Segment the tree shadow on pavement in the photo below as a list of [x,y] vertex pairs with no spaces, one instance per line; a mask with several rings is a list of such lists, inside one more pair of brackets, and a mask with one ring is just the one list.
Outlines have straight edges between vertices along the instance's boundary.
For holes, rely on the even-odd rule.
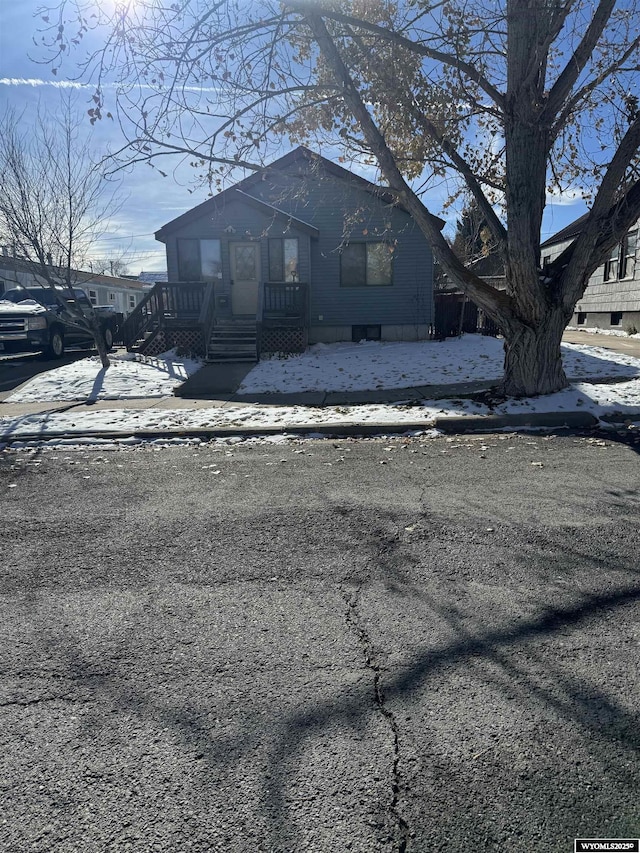
[[[615,609],[640,601],[640,583],[603,595],[585,595],[573,606],[548,609],[544,614],[517,624],[471,634],[467,631],[460,632],[459,639],[439,649],[428,649],[418,653],[395,674],[384,673],[384,696],[387,703],[395,702],[426,688],[427,684],[452,667],[489,661],[499,665],[504,673],[504,679],[489,679],[497,689],[504,690],[507,685],[513,691],[512,678],[517,675],[527,688],[523,693],[529,697],[533,696],[566,719],[633,753],[640,747],[640,730],[637,718],[606,696],[592,690],[586,693],[584,684],[547,667],[547,675],[562,687],[565,697],[559,700],[549,691],[532,683],[526,672],[509,663],[504,651],[526,646],[534,640],[552,637],[571,628],[579,628],[605,610]],[[347,726],[363,725],[363,718],[374,712],[372,701],[333,699],[308,711],[299,712],[283,722],[281,738],[276,742],[272,754],[272,777],[283,780],[285,775],[273,771],[282,766],[291,766],[304,741],[332,720]],[[280,816],[277,829],[271,838],[272,849],[288,849],[293,840],[287,837],[287,802],[283,785],[271,784],[269,797],[271,810]]]
[[[344,590],[370,591],[374,584],[388,584],[385,617],[408,602],[427,616],[445,621],[449,631],[439,642],[416,642],[417,648],[391,660],[371,639],[379,616],[363,601],[345,595],[345,624],[362,655],[354,666],[364,677],[348,691],[333,692],[320,700],[290,708],[276,698],[268,716],[251,704],[251,685],[237,725],[218,726],[215,717],[227,713],[228,696],[206,700],[221,674],[214,670],[201,671],[201,697],[178,695],[163,701],[151,684],[146,690],[131,668],[136,652],[123,642],[118,653],[100,669],[71,634],[55,639],[43,638],[42,648],[60,661],[69,682],[81,686],[91,701],[101,700],[100,712],[84,716],[81,737],[88,743],[99,744],[114,708],[137,722],[131,729],[139,738],[174,737],[184,758],[184,769],[194,788],[199,824],[193,835],[196,850],[249,850],[273,853],[303,850],[291,790],[303,753],[313,741],[321,747],[324,734],[342,730],[364,737],[373,718],[385,729],[389,743],[389,779],[385,801],[374,806],[382,812],[377,849],[397,852],[428,849],[426,836],[413,843],[410,834],[424,818],[410,787],[431,767],[440,775],[441,787],[431,793],[442,805],[441,828],[433,827],[433,849],[460,825],[475,833],[481,849],[500,850],[509,847],[485,818],[470,806],[496,769],[473,766],[467,760],[442,759],[433,743],[413,743],[396,709],[436,698],[442,685],[454,675],[463,682],[473,676],[495,696],[516,696],[523,706],[532,706],[548,728],[558,720],[589,742],[585,749],[606,766],[608,749],[632,759],[640,746],[639,720],[617,698],[567,666],[558,665],[544,647],[586,631],[583,646],[591,655],[589,632],[611,627],[630,605],[640,602],[640,582],[638,565],[618,564],[615,577],[602,580],[613,589],[568,590],[563,604],[548,604],[554,592],[529,604],[533,610],[528,616],[506,612],[488,622],[485,616],[452,600],[454,589],[440,595],[425,590],[417,575],[433,555],[428,542],[438,533],[444,537],[446,519],[430,517],[423,544],[402,539],[406,519],[392,513],[381,518],[373,532],[364,534],[367,571],[353,571],[337,585]],[[239,766],[249,766],[257,776],[258,790],[251,789],[252,806],[265,820],[255,840],[225,842],[220,831],[208,828],[207,816],[220,808],[220,789],[224,778]],[[532,541],[530,550],[511,551],[511,561],[538,581],[558,563],[583,564],[585,583],[605,570],[599,557],[567,544],[562,552],[552,539],[554,555],[543,552],[540,541]],[[554,810],[552,773],[565,772],[551,765],[541,767],[525,786],[530,817],[544,822]],[[567,807],[567,825],[557,832],[571,832],[571,821],[586,805],[578,795],[576,804]],[[553,849],[543,837],[515,848],[539,853]],[[457,699],[454,692],[438,697],[444,717],[450,713]],[[341,508],[345,528],[360,524],[360,517]],[[243,833],[242,817],[236,813],[232,830]],[[242,807],[232,801],[227,820]],[[451,836],[452,849],[460,849],[461,840]],[[416,770],[409,762],[411,749],[417,757]],[[538,565],[531,560],[538,551]]]

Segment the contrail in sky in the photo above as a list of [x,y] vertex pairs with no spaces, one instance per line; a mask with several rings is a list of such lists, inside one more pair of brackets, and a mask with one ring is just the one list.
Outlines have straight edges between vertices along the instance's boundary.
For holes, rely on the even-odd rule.
[[[48,86],[56,88],[86,89],[95,90],[95,85],[73,81],[45,80],[38,78],[0,78],[0,85],[11,86],[20,86],[41,87]],[[200,93],[212,93],[221,92],[220,88],[216,87],[181,86],[182,90],[190,91]],[[137,84],[135,88],[144,89],[151,91],[162,91],[161,89],[149,85],[141,84]],[[115,88],[114,84],[103,84],[100,88]]]
[[51,86],[57,88],[71,88],[75,89],[92,88],[86,84],[77,82],[69,81],[47,81],[36,78],[0,78],[0,85],[13,86]]

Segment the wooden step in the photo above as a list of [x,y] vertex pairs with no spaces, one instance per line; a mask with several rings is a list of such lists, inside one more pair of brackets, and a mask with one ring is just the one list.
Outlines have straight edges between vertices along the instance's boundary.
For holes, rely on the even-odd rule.
[[211,332],[207,348],[207,362],[227,362],[234,361],[257,362],[257,331],[255,321],[228,321],[216,323]]

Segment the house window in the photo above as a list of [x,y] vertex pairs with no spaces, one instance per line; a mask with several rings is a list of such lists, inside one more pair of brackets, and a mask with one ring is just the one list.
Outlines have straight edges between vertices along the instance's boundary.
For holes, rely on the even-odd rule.
[[577,319],[577,324],[580,325],[585,325],[587,316],[586,312],[578,312]]
[[95,290],[91,290],[91,289],[88,291],[89,299],[92,305],[97,305],[97,291]]
[[620,266],[620,278],[631,278],[634,274],[638,232],[639,231],[635,230],[627,234],[622,243],[621,249]]
[[220,278],[221,268],[221,249],[219,240],[178,239],[178,277],[180,281],[204,281]]
[[623,312],[611,312],[610,319],[610,326],[619,326],[622,321]]
[[619,245],[617,245],[612,248],[608,257],[605,261],[604,268],[604,280],[607,281],[618,279],[619,248],[620,249]]
[[219,240],[199,240],[200,256],[200,266],[201,278],[204,280],[212,280],[220,277],[221,269],[221,248]]
[[375,286],[388,286],[392,284],[392,254],[393,248],[388,243],[378,242],[360,243],[356,242],[346,245],[341,252],[341,286],[346,287]]
[[195,281],[200,280],[201,276],[199,241],[190,239],[178,239],[178,277],[180,281]]
[[551,255],[547,255],[543,257],[543,261],[542,264],[544,270],[550,264],[551,260]]
[[116,294],[113,292],[109,292],[108,296],[109,302],[115,302],[116,300]]
[[128,297],[128,301],[129,309],[134,309],[136,306],[136,300],[135,295],[130,294]]
[[299,280],[298,261],[298,238],[288,238],[282,239],[276,238],[272,238],[268,240],[269,258],[269,280],[273,282],[280,282],[287,281],[291,282]]
[[621,244],[614,246],[604,264],[604,281],[616,280],[633,277],[635,269],[635,259],[638,240],[638,230],[634,230],[627,234]]
[[356,343],[363,340],[372,341],[381,341],[381,325],[352,325],[352,342]]

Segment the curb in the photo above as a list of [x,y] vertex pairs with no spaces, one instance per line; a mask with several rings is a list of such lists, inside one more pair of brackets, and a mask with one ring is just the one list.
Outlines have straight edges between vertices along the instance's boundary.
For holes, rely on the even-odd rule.
[[490,432],[511,427],[516,428],[555,428],[584,429],[592,428],[598,425],[600,419],[588,412],[573,411],[569,412],[529,413],[499,415],[463,416],[447,416],[435,419],[434,427],[448,433],[455,433],[467,431],[477,431]]
[[457,417],[440,417],[428,422],[384,423],[359,424],[355,423],[291,424],[285,428],[280,426],[230,427],[154,430],[99,430],[87,432],[67,431],[48,432],[44,434],[37,432],[0,435],[0,443],[6,447],[17,442],[84,439],[118,440],[131,439],[147,440],[179,438],[198,438],[202,439],[238,437],[242,438],[284,435],[306,435],[313,434],[336,438],[413,433],[436,429],[449,434],[468,432],[492,432],[507,428],[591,429],[598,425],[599,419],[587,412],[554,412]]
[[400,424],[329,424],[293,424],[286,427],[276,426],[199,428],[189,429],[145,430],[126,431],[104,430],[87,432],[67,431],[40,433],[25,433],[0,435],[0,443],[6,446],[19,441],[36,441],[86,439],[122,440],[131,438],[144,440],[178,438],[210,438],[253,437],[287,435],[307,435],[314,434],[329,437],[353,437],[392,434],[404,434],[408,432],[423,432],[434,428],[433,422],[417,424],[412,423]]

